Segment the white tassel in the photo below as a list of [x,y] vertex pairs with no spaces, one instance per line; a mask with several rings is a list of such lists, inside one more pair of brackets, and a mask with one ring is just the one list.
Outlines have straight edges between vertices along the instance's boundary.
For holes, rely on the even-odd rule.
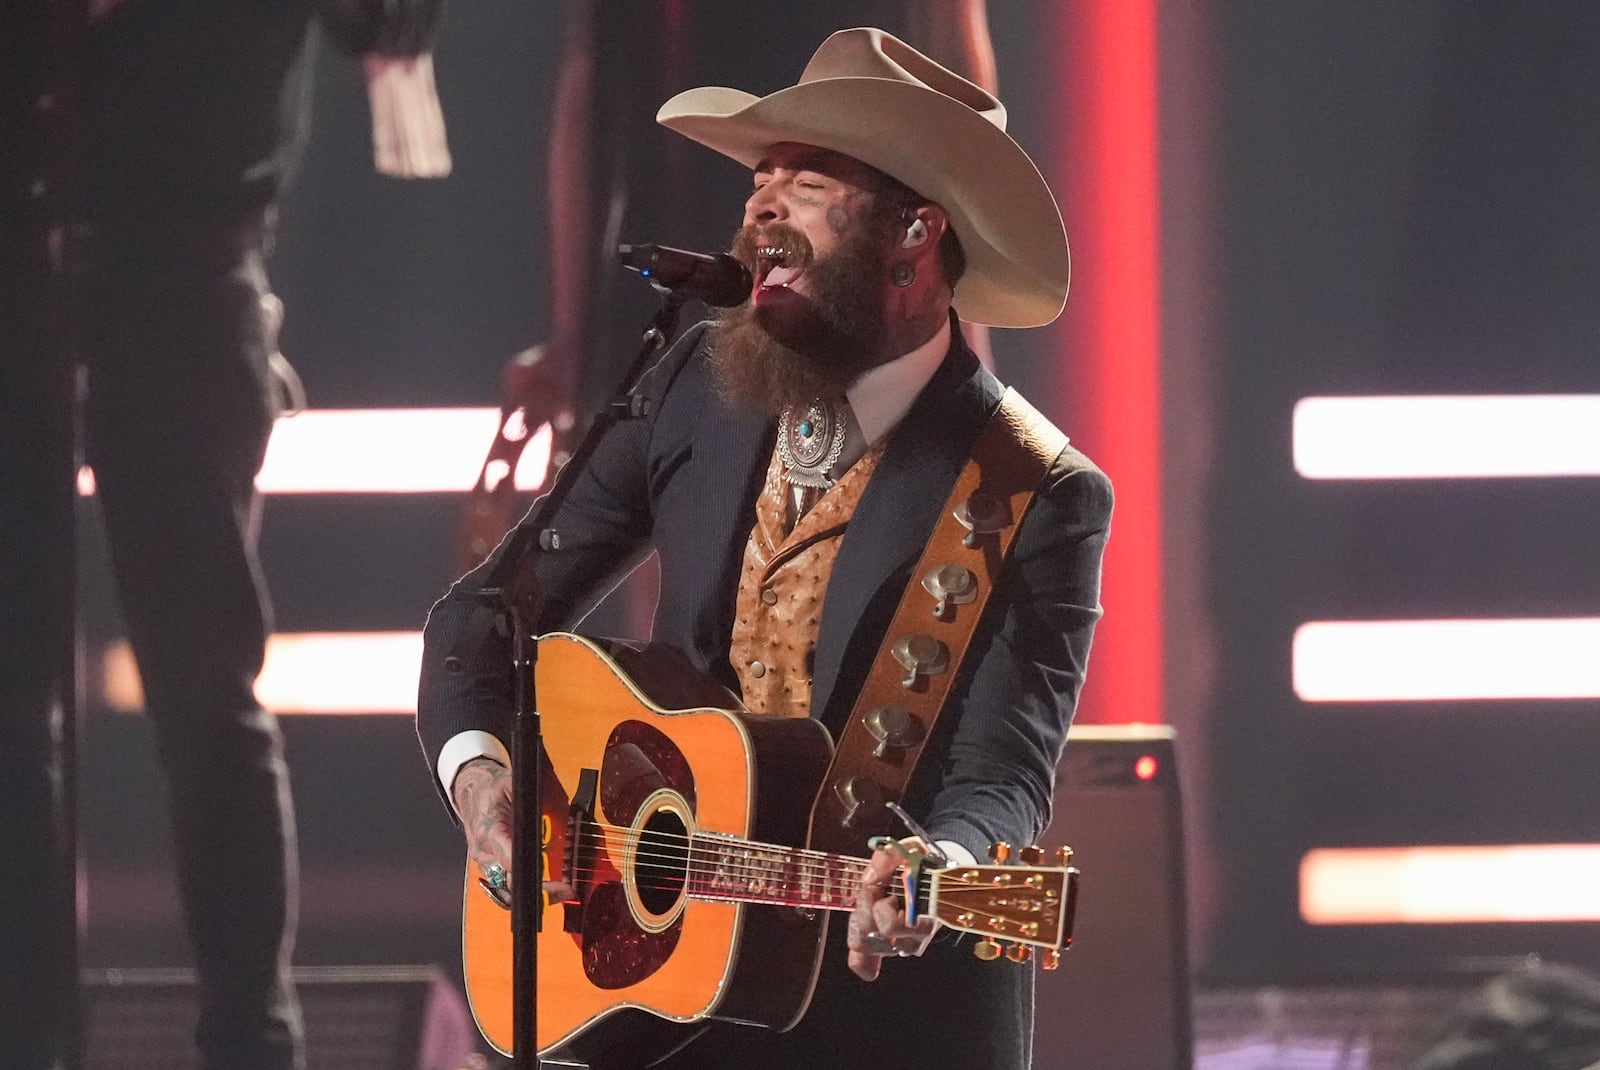
[[435,178],[448,176],[452,166],[441,107],[436,88],[432,54],[426,53],[413,57],[367,56],[364,63],[371,114],[375,166],[379,173],[400,178]]

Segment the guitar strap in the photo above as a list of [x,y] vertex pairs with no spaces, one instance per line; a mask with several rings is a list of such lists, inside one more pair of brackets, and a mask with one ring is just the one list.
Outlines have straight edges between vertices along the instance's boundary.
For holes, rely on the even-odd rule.
[[900,801],[936,724],[990,596],[999,581],[1016,534],[1042,480],[1069,440],[1016,392],[1008,389],[980,433],[913,573],[845,727],[811,814],[809,847],[834,853],[860,854],[868,837],[887,833],[894,817],[885,804]]

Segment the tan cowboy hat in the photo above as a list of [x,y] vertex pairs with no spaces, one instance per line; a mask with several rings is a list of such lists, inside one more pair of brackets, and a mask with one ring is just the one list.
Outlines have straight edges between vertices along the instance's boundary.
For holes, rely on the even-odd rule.
[[880,29],[862,28],[836,31],[817,50],[796,85],[762,97],[730,88],[702,87],[675,95],[657,113],[658,122],[753,168],[775,143],[796,142],[824,148],[857,158],[900,181],[945,209],[966,254],[968,268],[955,290],[954,303],[963,320],[1005,328],[1039,326],[1056,319],[1064,305],[1070,274],[1069,251],[1060,213],[1042,176],[1024,151],[1005,132],[1006,112],[999,100]]

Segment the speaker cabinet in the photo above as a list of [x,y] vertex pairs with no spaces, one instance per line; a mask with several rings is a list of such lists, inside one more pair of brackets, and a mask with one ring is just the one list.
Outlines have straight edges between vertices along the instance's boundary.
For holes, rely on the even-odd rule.
[[1172,731],[1165,726],[1075,726],[1059,772],[1051,826],[1043,843],[1048,847],[1069,844],[1082,874],[1073,945],[1056,971],[1037,973],[1034,1063],[1035,1070],[1190,1070],[1193,1049],[1188,974],[1180,808]]
[[[432,967],[352,967],[348,968],[303,968],[294,973],[305,1022],[308,1070],[456,1070],[483,1062],[477,1057],[479,1037],[461,993]],[[199,1064],[193,1041],[197,1012],[192,971],[164,969],[94,970],[84,975],[85,1070],[192,1070]]]

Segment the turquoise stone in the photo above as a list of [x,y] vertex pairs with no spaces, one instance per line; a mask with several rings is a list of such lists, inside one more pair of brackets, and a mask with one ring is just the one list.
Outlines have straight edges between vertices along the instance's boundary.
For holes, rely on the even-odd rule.
[[809,419],[801,422],[798,429],[800,434],[804,437],[809,438],[813,433],[815,429],[812,421]]

